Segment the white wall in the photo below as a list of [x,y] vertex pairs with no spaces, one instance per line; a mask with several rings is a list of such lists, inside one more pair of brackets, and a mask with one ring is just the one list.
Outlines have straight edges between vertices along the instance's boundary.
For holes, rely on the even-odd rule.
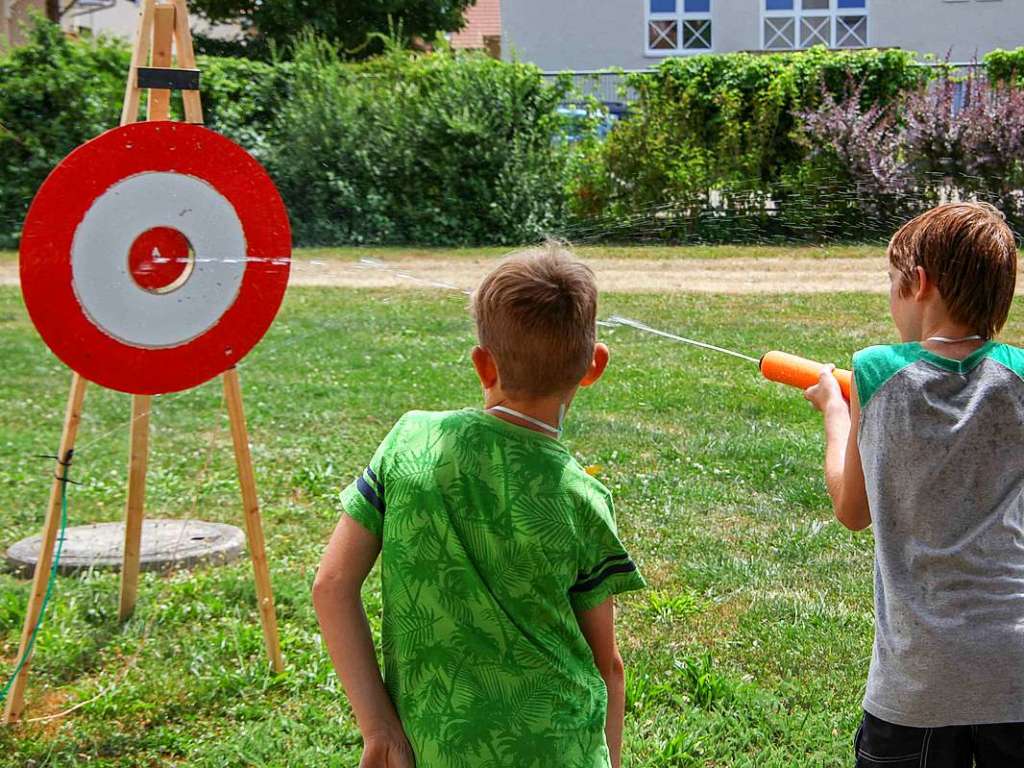
[[[664,57],[645,56],[645,0],[502,0],[503,57],[517,56],[546,70],[622,68],[639,69],[654,66]],[[951,50],[953,60],[968,60],[998,47],[1009,48],[1024,46],[1024,0],[869,0],[869,36],[872,46],[901,48],[944,56]],[[713,43],[715,52],[760,49],[762,0],[712,0]]]
[[1024,46],[1024,2],[1020,0],[962,0],[958,2],[943,0],[870,0],[870,34],[873,45],[899,47],[925,54],[930,53],[944,59],[948,53],[952,61],[969,61],[997,48],[1013,48]]
[[[103,34],[122,38],[130,41],[134,40],[141,3],[136,3],[129,0],[117,0],[114,6],[109,8],[101,8],[88,12],[80,12],[78,8],[72,10],[62,21],[63,26],[70,31],[81,31],[85,28],[95,35]],[[233,25],[218,25],[212,28],[193,14],[190,14],[191,28],[195,31],[201,31],[211,36],[230,38],[237,35],[238,27]],[[88,11],[87,6],[80,11]]]
[[[501,0],[503,56],[509,59],[515,53],[523,60],[535,63],[545,70],[579,69],[603,69],[611,66],[629,69],[640,69],[656,66],[665,56],[646,56],[646,30],[645,4],[650,0]],[[712,0],[713,45],[716,52],[758,49],[760,45],[760,0]]]
[[502,20],[503,58],[515,56],[538,65],[545,70],[580,69],[597,69],[613,66],[632,68],[646,67],[649,63],[644,57],[644,6],[640,0],[502,0],[501,7]]
[[88,6],[73,8],[62,20],[62,26],[70,31],[78,32],[88,30],[95,34],[106,34],[127,39],[133,39],[139,11],[139,5],[123,0],[118,0],[113,7],[92,9]]

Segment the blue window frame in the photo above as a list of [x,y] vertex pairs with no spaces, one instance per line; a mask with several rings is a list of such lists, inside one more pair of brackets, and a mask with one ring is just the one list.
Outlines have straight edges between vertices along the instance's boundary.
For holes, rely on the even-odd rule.
[[647,56],[666,56],[709,52],[713,50],[712,26],[712,0],[644,0],[646,31],[645,48]]
[[864,47],[869,44],[868,35],[869,0],[760,0],[762,22],[762,48],[768,50],[782,50],[803,49],[818,45],[834,48],[851,48]]

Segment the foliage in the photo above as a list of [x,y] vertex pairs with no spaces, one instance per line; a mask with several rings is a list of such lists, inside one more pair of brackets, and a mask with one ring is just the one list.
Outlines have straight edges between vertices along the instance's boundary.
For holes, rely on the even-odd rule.
[[440,33],[458,30],[464,25],[464,13],[474,0],[328,0],[312,3],[301,0],[276,0],[269,2],[254,0],[191,0],[190,10],[212,23],[239,23],[243,32],[235,39],[227,43],[208,37],[199,40],[204,52],[218,54],[240,54],[265,58],[274,48],[287,49],[295,38],[303,34],[312,34],[339,47],[346,57],[361,58],[380,53],[385,45],[380,35],[398,36],[404,44],[417,39],[432,40]]
[[[300,44],[295,62],[267,62],[201,56],[203,103],[207,125],[241,143],[271,169],[286,199],[299,241],[317,243],[411,241],[423,243],[509,243],[538,238],[561,223],[566,147],[558,142],[560,126],[554,110],[566,94],[564,85],[547,86],[534,66],[496,62],[481,55],[444,52],[419,56],[392,48],[387,54],[360,65],[343,63],[329,44],[307,37]],[[75,147],[117,124],[129,54],[123,45],[106,40],[70,41],[55,26],[44,24],[35,29],[32,41],[0,62],[0,247],[14,247],[27,206],[48,172]]]
[[1012,223],[1024,225],[1024,211],[1019,191],[1024,184],[1024,90],[1014,84],[992,83],[983,75],[971,74],[959,80],[944,73],[934,84],[909,96],[904,107],[906,158],[914,167],[922,194],[934,201],[954,195],[969,196],[987,200],[1001,207]]
[[268,163],[289,205],[298,239],[306,243],[357,243],[410,242],[436,244],[512,243],[536,240],[561,221],[564,152],[557,142],[558,126],[555,109],[565,94],[562,89],[545,85],[538,70],[530,65],[502,63],[479,54],[441,53],[420,56],[395,49],[361,66],[341,63],[331,47],[311,39],[300,45],[294,64],[291,95],[278,116],[278,138]]
[[1013,50],[1005,50],[999,49],[986,54],[983,60],[985,71],[989,80],[995,83],[1008,83],[1015,82],[1019,85],[1024,86],[1024,47]]
[[573,210],[582,215],[595,209],[609,212],[612,220],[659,210],[662,232],[684,237],[741,237],[773,227],[766,214],[766,201],[773,186],[796,171],[807,155],[797,126],[801,114],[818,106],[829,93],[842,97],[854,90],[863,104],[892,100],[923,82],[927,72],[914,64],[912,54],[902,51],[831,52],[819,47],[803,53],[766,55],[734,54],[675,58],[667,60],[653,73],[632,74],[628,84],[640,94],[635,117],[618,127],[598,154],[606,169],[603,173],[593,171],[574,188]]
[[[1023,52],[994,52],[985,59],[987,75],[958,77],[944,67],[922,68],[903,51],[807,52],[765,55],[733,54],[672,58],[652,72],[627,76],[639,98],[606,139],[584,126],[579,141],[565,142],[557,107],[568,99],[596,119],[601,106],[570,91],[567,82],[546,83],[536,68],[443,49],[429,54],[412,54],[393,41],[382,55],[361,63],[346,62],[331,44],[306,34],[294,47],[295,59],[267,61],[201,56],[206,124],[241,143],[268,167],[286,197],[299,243],[505,244],[532,241],[551,233],[573,240],[774,241],[881,238],[919,207],[962,193],[1001,205],[1018,228],[1024,227],[1021,156],[1024,86],[1013,84]],[[69,41],[54,26],[43,24],[28,45],[0,57],[0,247],[13,247],[30,200],[50,169],[75,147],[117,123],[129,55],[124,45],[105,40]]]
[[[0,247],[13,247],[17,243],[21,222],[37,189],[54,166],[74,148],[118,124],[129,63],[129,49],[121,42],[105,38],[74,41],[65,36],[56,25],[41,22],[33,28],[29,42],[0,58]],[[207,125],[241,143],[260,157],[265,156],[269,142],[268,133],[288,92],[288,64],[270,65],[252,61],[201,57],[203,105]],[[180,101],[174,99],[174,112],[180,114]]]
[[278,115],[290,96],[292,66],[286,62],[267,63],[237,58],[200,56],[198,63],[202,73],[202,97],[205,122],[207,126],[222,133],[243,146],[262,161],[272,152],[272,134]]
[[123,46],[103,40],[83,44],[70,42],[55,24],[41,23],[32,30],[30,44],[14,49],[8,56],[0,56],[0,246],[15,245],[23,217],[36,190],[59,159],[72,149],[117,123],[129,57]]
[[814,220],[816,230],[824,237],[840,237],[849,232],[861,232],[863,237],[888,237],[896,223],[918,212],[921,202],[916,193],[916,180],[905,153],[906,133],[890,104],[873,103],[865,109],[862,90],[858,87],[841,100],[828,92],[819,108],[803,112],[800,116],[809,151],[807,159],[798,172],[802,194],[793,196],[783,214],[792,225],[796,214]]
[[811,150],[807,167],[834,175],[837,184],[813,187],[815,204],[843,227],[884,237],[902,221],[943,199],[970,198],[990,201],[1001,208],[1013,226],[1024,226],[1024,207],[1020,191],[1024,183],[1024,91],[1011,84],[990,84],[985,76],[971,73],[961,78],[941,69],[936,79],[890,104],[874,104],[864,110],[856,93],[841,101],[828,97],[820,109],[803,113],[803,125]]

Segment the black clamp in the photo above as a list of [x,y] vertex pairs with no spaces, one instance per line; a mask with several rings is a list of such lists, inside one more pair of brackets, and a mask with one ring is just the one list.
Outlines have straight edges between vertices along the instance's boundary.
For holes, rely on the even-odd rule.
[[141,89],[160,89],[184,91],[198,91],[200,87],[200,69],[158,67],[137,67],[137,86]]

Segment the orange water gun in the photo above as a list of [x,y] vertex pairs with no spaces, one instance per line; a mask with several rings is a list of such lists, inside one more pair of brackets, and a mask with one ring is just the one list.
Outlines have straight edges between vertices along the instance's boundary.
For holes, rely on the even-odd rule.
[[[805,389],[818,383],[819,377],[825,365],[815,361],[780,351],[771,351],[758,358],[704,342],[657,330],[638,321],[618,316],[613,316],[603,323],[612,326],[627,326],[643,332],[653,334],[679,342],[724,354],[756,364],[764,377],[769,380],[798,388]],[[851,371],[837,368],[832,371],[839,384],[845,398],[849,401],[850,397],[852,375]]]

